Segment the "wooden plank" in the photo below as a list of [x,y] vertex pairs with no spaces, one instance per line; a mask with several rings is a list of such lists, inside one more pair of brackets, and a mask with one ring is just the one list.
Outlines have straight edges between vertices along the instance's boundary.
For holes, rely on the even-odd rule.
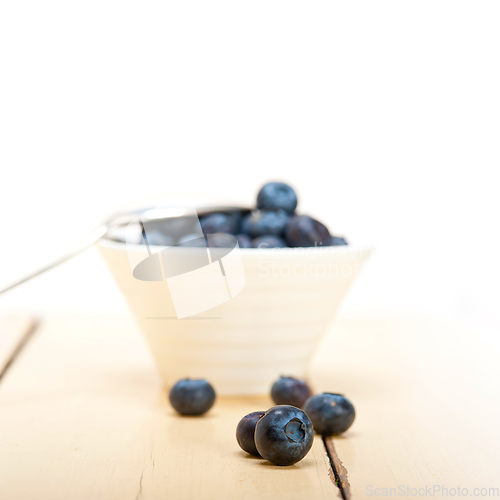
[[235,428],[240,418],[248,412],[271,406],[269,399],[221,399],[206,416],[199,418],[178,417],[168,404],[145,344],[135,327],[120,319],[61,317],[46,321],[25,349],[22,358],[13,365],[8,377],[0,387],[0,496],[1,500],[72,499],[203,499],[303,499],[306,491],[308,499],[337,498],[338,490],[328,476],[329,464],[321,439],[317,438],[312,450],[304,460],[292,467],[276,467],[262,460],[250,457],[240,450],[235,439]]
[[25,343],[33,332],[35,327],[35,321],[33,317],[28,315],[14,314],[0,316],[0,380],[3,376],[9,367],[21,350]]
[[[234,437],[235,424],[244,413],[271,405],[270,400],[222,400],[203,418],[178,418],[167,404],[148,351],[134,327],[116,319],[67,317],[50,320],[26,347],[0,386],[0,499],[158,498],[305,498],[337,497],[338,491],[327,477],[328,464],[319,438],[306,460],[290,468],[278,468],[247,456],[237,447]],[[498,355],[477,332],[458,323],[421,319],[394,319],[340,320],[319,351],[312,378],[316,389],[342,392],[350,397],[358,409],[355,425],[343,436],[333,440],[339,461],[348,469],[339,478],[353,498],[402,489],[423,488],[467,488],[470,495],[475,488],[495,488],[499,485],[500,441],[497,427],[500,409]]]
[[472,497],[477,487],[480,494],[498,495],[500,484],[500,394],[499,389],[500,373],[499,354],[479,332],[458,322],[421,318],[345,320],[337,323],[334,334],[325,340],[315,365],[313,380],[316,390],[345,393],[352,401],[357,409],[356,421],[348,432],[333,441],[338,456],[347,470],[352,498],[363,498],[367,496],[430,496],[431,491],[437,499],[449,496],[465,496],[464,487]]

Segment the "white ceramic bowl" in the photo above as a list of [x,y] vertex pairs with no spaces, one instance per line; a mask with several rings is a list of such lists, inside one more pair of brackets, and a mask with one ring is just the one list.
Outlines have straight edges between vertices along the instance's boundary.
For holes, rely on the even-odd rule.
[[[301,249],[235,249],[240,253],[244,269],[245,287],[236,297],[214,308],[191,317],[177,319],[175,309],[165,282],[139,281],[132,276],[126,244],[102,239],[97,246],[125,297],[151,348],[165,386],[170,386],[181,378],[205,378],[211,382],[219,395],[268,395],[271,383],[281,375],[307,377],[308,365],[318,343],[333,319],[343,298],[369,254],[370,248],[345,246]],[[144,251],[144,246],[129,246],[129,252]]]

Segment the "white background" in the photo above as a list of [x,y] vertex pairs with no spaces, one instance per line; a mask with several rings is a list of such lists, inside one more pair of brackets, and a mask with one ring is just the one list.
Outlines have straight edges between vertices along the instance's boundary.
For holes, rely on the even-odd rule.
[[[301,210],[325,221],[332,231],[355,241],[369,241],[377,249],[346,301],[346,312],[410,310],[481,322],[500,332],[499,204],[500,72],[500,5],[497,1],[341,2],[250,1],[106,2],[28,2],[17,0],[0,3],[0,50],[1,282],[7,282],[68,247],[117,205],[146,196],[185,192],[220,194],[251,204],[260,185],[267,180],[288,180],[299,192]],[[0,310],[14,309],[46,313],[62,310],[124,310],[124,302],[95,249],[56,270],[0,298]]]

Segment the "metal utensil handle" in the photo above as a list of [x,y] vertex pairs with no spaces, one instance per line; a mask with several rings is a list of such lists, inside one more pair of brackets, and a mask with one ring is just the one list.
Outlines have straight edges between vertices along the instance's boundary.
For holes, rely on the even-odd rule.
[[104,236],[108,229],[108,225],[103,224],[97,228],[85,238],[78,243],[73,249],[35,271],[12,283],[5,287],[0,289],[0,295],[51,269],[75,256],[91,246]]
[[[0,289],[0,295],[70,259],[91,246],[104,236],[111,226],[118,225],[122,226],[134,221],[141,217],[150,220],[182,217],[192,212],[187,208],[179,206],[160,207],[158,206],[148,206],[128,212],[118,212],[107,219],[91,233],[70,251],[37,270],[5,287]],[[214,212],[241,211],[245,213],[251,212],[248,207],[228,206],[201,206],[196,209],[199,216]]]

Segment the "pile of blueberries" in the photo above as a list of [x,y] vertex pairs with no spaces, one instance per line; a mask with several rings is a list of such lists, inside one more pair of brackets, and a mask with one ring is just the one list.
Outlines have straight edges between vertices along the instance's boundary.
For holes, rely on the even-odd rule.
[[210,246],[219,247],[231,246],[227,234],[236,236],[240,248],[269,248],[304,247],[347,245],[346,239],[331,235],[326,226],[309,216],[296,214],[297,196],[293,188],[283,182],[269,182],[260,189],[257,198],[257,208],[244,216],[240,213],[212,213],[202,217],[200,222],[203,233],[212,235],[209,242]]
[[[353,423],[355,416],[355,409],[351,402],[342,394],[326,393],[312,395],[310,388],[304,381],[291,377],[282,377],[272,385],[271,396],[276,405],[266,411],[255,411],[243,417],[238,424],[236,431],[236,438],[240,447],[249,454],[263,458],[276,465],[285,466],[294,464],[303,459],[312,447],[315,431],[322,436],[328,436],[345,432]],[[177,382],[171,390],[169,397],[172,405],[181,415],[201,415],[212,407],[217,397],[211,384],[204,380],[195,380],[185,379]]]
[[[128,235],[129,241],[135,243],[162,246],[233,248],[235,237],[240,248],[263,248],[338,246],[348,244],[344,238],[331,235],[325,225],[309,216],[296,214],[297,196],[293,188],[283,182],[269,182],[262,187],[258,193],[255,210],[231,210],[206,213],[200,217],[200,224],[205,238],[193,233],[191,218],[165,219],[144,222],[146,237],[138,226],[135,235]],[[106,237],[112,240],[122,242],[127,240],[123,226],[110,229]]]

